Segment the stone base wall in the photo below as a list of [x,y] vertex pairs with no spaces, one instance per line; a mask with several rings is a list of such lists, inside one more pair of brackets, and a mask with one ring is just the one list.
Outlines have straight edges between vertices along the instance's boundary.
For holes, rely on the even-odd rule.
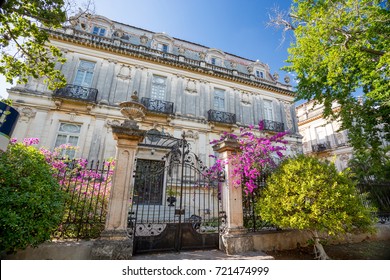
[[[311,236],[306,232],[292,230],[290,231],[260,232],[256,233],[250,233],[238,236],[228,236],[222,242],[227,243],[221,249],[229,254],[238,254],[238,251],[260,251],[283,250],[294,249],[300,246],[303,247],[308,246],[307,241]],[[42,244],[36,248],[29,248],[19,251],[15,254],[6,256],[2,256],[2,259],[17,260],[86,260],[97,259],[92,256],[92,251],[95,241],[76,241],[72,242],[49,242]],[[337,239],[330,239],[330,244],[352,243],[356,243],[364,241],[385,240],[390,240],[390,224],[378,225],[376,233],[371,234],[367,233],[363,234],[348,234]],[[243,241],[249,246],[244,246]]]
[[[288,231],[262,232],[253,233],[247,234],[252,236],[253,240],[254,247],[253,249],[257,251],[286,250],[293,249],[299,247],[304,247],[309,246],[307,242],[311,237],[309,233],[305,231],[290,230]],[[375,233],[348,234],[341,236],[335,237],[331,237],[327,240],[329,244],[334,244],[357,243],[364,241],[386,240],[390,240],[390,224],[379,224],[375,227],[377,229]]]
[[15,260],[88,260],[92,259],[91,255],[92,249],[94,245],[94,241],[71,241],[67,242],[47,242],[42,244],[35,248],[28,247],[24,250],[21,250],[14,254],[5,256],[2,256],[2,259]]

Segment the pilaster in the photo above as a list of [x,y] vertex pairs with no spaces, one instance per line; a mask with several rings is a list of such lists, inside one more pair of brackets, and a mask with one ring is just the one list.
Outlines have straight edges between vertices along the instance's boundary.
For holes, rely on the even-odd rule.
[[247,234],[247,230],[244,228],[243,221],[242,193],[242,189],[241,185],[238,186],[233,183],[239,178],[236,178],[233,171],[235,163],[232,159],[239,153],[239,143],[235,140],[231,139],[227,139],[212,147],[218,153],[220,159],[228,162],[225,166],[225,181],[222,186],[221,190],[222,208],[226,215],[226,227],[224,231],[221,235],[220,249],[231,255],[237,254],[254,250],[253,238]]
[[96,241],[92,253],[93,259],[128,259],[132,256],[133,248],[133,241],[128,234],[127,229],[127,223],[128,211],[133,185],[132,175],[135,168],[134,162],[139,143],[144,139],[145,131],[139,129],[133,121],[126,121],[120,126],[112,126],[112,130],[114,138],[117,142],[116,149],[116,167],[114,173],[110,196],[106,221],[105,228],[101,235],[100,239]]

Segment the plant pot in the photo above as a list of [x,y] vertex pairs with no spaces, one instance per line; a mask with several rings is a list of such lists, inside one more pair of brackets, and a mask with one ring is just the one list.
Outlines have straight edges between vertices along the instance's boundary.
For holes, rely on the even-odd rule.
[[171,196],[167,198],[167,202],[169,202],[168,206],[176,206],[174,204],[176,201],[176,197]]
[[6,151],[8,145],[16,124],[19,117],[19,113],[12,107],[3,102],[0,101],[0,150],[5,151]]

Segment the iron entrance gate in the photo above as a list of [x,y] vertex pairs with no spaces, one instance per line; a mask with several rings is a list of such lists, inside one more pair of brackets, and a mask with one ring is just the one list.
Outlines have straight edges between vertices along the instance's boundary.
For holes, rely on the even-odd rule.
[[[195,154],[191,153],[189,145],[185,139],[178,139],[163,135],[157,135],[155,131],[152,136],[148,134],[143,145],[169,148],[169,151],[161,161],[141,159],[137,160],[134,182],[134,191],[129,214],[129,233],[133,236],[134,244],[134,253],[173,250],[177,251],[195,249],[218,248],[220,223],[219,214],[219,198],[218,181],[210,178],[207,173],[207,169]],[[164,142],[165,146],[160,145]]]

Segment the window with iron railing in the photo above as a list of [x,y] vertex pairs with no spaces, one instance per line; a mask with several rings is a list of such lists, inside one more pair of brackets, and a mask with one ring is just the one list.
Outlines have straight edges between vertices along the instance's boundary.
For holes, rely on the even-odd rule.
[[236,122],[236,116],[235,114],[221,111],[213,110],[209,110],[208,113],[208,120],[214,122],[224,123],[229,124],[235,124]]

